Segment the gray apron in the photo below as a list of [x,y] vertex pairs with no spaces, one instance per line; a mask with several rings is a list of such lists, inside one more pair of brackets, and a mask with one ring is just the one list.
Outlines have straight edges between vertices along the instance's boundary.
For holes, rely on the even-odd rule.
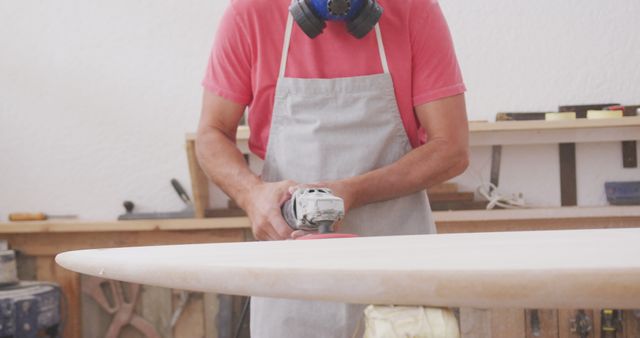
[[[330,79],[301,79],[284,77],[293,19],[289,16],[286,27],[279,77],[277,82],[270,134],[262,175],[262,179],[270,182],[289,179],[302,183],[335,180],[356,176],[394,163],[412,149],[400,117],[379,27],[375,27],[379,52],[384,72],[376,75]],[[251,334],[253,338],[272,337],[276,338],[293,337],[353,337],[365,305],[253,297],[251,305]],[[428,234],[436,231],[424,190],[417,193],[389,201],[374,203],[349,211],[339,231],[365,236]]]

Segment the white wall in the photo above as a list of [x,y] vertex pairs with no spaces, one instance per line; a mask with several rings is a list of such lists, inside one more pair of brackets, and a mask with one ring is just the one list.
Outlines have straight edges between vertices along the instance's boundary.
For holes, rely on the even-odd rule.
[[[136,202],[138,211],[160,211],[179,210],[183,206],[169,185],[169,178],[176,177],[190,190],[184,147],[184,133],[195,129],[200,105],[200,83],[215,28],[227,1],[126,1],[122,0],[12,1],[0,1],[0,212],[0,220],[10,212],[21,210],[55,213],[76,213],[86,219],[113,219],[122,212],[121,203],[125,198]],[[468,88],[469,111],[472,119],[492,119],[497,110],[554,110],[559,104],[607,101],[640,102],[640,68],[637,63],[640,52],[640,2],[633,0],[611,2],[594,0],[565,0],[511,1],[505,0],[463,1],[441,0],[442,5],[449,20]],[[472,165],[483,179],[488,176],[488,150],[476,150]],[[554,158],[552,147],[532,151],[546,158]],[[475,178],[468,174],[460,180],[470,187],[475,185]],[[547,180],[547,189],[557,189],[551,178]],[[640,177],[637,170],[622,175]],[[511,151],[505,151],[505,168]]]

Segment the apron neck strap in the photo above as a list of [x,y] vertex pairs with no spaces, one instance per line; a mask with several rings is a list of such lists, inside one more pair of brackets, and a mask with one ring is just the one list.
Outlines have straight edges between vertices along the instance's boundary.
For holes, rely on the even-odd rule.
[[[279,72],[279,78],[284,78],[288,56],[289,49],[290,45],[293,26],[293,17],[289,12],[288,16],[286,26],[282,51],[280,67]],[[384,74],[389,74],[389,70],[388,63],[384,46],[382,39],[379,23],[375,24],[375,31],[377,42],[378,52],[381,62]]]

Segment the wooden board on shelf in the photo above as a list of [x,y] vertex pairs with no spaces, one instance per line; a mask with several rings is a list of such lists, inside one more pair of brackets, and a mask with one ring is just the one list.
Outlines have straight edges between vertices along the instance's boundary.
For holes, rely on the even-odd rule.
[[473,201],[474,197],[474,192],[465,192],[443,193],[437,193],[429,192],[428,194],[430,202],[469,202]]
[[428,193],[453,193],[458,192],[458,187],[457,183],[451,182],[446,182],[430,187],[427,189]]

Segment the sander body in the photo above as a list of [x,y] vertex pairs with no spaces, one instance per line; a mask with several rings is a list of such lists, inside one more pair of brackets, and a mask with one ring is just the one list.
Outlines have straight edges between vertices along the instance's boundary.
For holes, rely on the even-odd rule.
[[342,234],[334,232],[334,225],[343,219],[345,212],[343,199],[333,194],[331,190],[327,188],[300,188],[295,191],[290,199],[285,202],[282,207],[282,213],[285,220],[292,229],[297,230],[301,230],[312,233],[299,239],[339,238],[356,237],[358,236],[351,234]]

